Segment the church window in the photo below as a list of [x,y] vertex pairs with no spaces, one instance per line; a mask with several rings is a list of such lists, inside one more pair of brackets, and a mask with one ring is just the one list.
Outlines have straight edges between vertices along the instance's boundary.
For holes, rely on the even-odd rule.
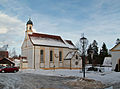
[[62,53],[63,52],[59,51],[59,61],[62,61]]
[[51,49],[50,54],[50,60],[52,63],[53,59],[53,51]]
[[44,62],[44,51],[42,50],[40,50],[40,62]]

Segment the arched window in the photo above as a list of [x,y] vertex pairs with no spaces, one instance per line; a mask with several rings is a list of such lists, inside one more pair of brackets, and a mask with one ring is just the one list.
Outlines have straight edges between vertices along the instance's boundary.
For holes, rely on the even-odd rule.
[[31,30],[31,26],[30,25],[29,30]]
[[44,62],[44,51],[42,50],[40,50],[40,62]]
[[50,54],[50,62],[54,61],[53,60],[53,51],[51,49]]
[[59,51],[59,61],[62,61],[62,53],[63,52]]

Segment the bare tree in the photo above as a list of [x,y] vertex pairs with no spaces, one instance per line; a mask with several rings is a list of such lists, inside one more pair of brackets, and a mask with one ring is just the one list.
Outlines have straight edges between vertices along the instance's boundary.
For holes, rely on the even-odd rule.
[[9,51],[9,56],[15,58],[13,57],[17,57],[16,51],[14,47],[13,49]]
[[81,54],[82,49],[79,39],[76,43],[76,46],[80,54]]
[[[80,37],[79,39],[76,43],[76,46],[79,51],[80,55],[82,55],[82,45],[80,41]],[[84,35],[85,34],[82,34],[82,38]],[[87,44],[88,44],[88,39],[86,43]],[[87,49],[85,49],[85,51],[86,53]],[[85,48],[87,48],[87,46],[87,45],[84,46],[86,46]]]

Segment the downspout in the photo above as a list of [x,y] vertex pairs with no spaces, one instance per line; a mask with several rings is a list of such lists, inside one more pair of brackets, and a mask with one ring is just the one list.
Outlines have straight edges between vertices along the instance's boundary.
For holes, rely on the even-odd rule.
[[35,68],[35,45],[34,47],[34,70]]

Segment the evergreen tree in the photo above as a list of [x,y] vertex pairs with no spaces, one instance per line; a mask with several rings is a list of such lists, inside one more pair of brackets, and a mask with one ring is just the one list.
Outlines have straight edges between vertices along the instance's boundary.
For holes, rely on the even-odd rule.
[[108,50],[105,43],[103,41],[103,45],[101,51],[100,49],[100,54],[105,55],[103,56],[108,56]]
[[91,54],[90,53],[92,49],[92,45],[90,44],[87,51],[87,54]]
[[98,44],[96,40],[94,40],[92,44],[93,54],[93,61],[92,59],[93,63],[93,64],[97,64],[98,58]]
[[105,43],[103,42],[102,48],[101,48],[99,56],[100,60],[99,58],[99,63],[102,64],[103,64],[104,58],[109,56],[108,51],[108,50]]
[[90,44],[87,50],[87,58],[89,62],[89,64],[92,64],[92,60],[91,55],[93,48],[92,50],[92,45]]
[[92,44],[92,48],[94,51],[94,55],[98,55],[98,46],[97,48],[98,44],[96,40],[94,40]]

